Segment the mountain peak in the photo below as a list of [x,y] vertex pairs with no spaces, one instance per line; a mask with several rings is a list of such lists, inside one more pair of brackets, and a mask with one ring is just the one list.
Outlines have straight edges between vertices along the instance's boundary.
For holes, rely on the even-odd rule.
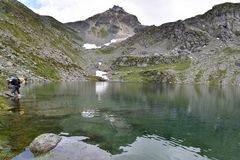
[[111,8],[109,9],[112,11],[117,12],[121,11],[125,12],[123,8],[119,6],[115,5]]
[[104,12],[95,15],[89,18],[84,21],[81,21],[69,23],[67,25],[74,30],[79,33],[79,35],[83,38],[86,43],[93,43],[98,45],[102,45],[109,42],[113,39],[123,39],[133,35],[137,32],[143,27],[136,16],[128,13],[121,7],[116,5],[113,6],[113,7]]

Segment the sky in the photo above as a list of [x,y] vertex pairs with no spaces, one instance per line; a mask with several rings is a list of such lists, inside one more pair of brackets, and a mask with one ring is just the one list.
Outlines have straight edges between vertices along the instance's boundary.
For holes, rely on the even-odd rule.
[[24,4],[35,12],[41,15],[48,15],[53,17],[59,21],[64,23],[67,22],[72,22],[86,19],[94,15],[105,11],[111,8],[115,5],[121,6],[127,12],[136,15],[141,23],[144,25],[160,25],[164,23],[176,21],[181,19],[182,20],[195,16],[199,14],[202,14],[211,9],[214,5],[226,2],[240,3],[240,0],[17,0]]

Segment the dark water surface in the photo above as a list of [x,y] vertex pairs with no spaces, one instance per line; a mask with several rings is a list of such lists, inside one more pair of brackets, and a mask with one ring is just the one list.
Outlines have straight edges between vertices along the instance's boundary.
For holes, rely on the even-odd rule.
[[138,83],[76,82],[75,83],[51,84],[36,87],[24,88],[23,97],[18,101],[9,101],[12,105],[16,107],[11,114],[0,115],[0,149],[2,158],[6,154],[10,154],[16,155],[23,151],[35,137],[41,134],[50,132],[58,134],[62,132],[67,133],[71,136],[85,136],[90,138],[85,142],[95,145],[111,154],[113,160],[205,160],[209,159],[216,160],[239,160],[240,156],[240,88],[236,87],[216,87],[180,85],[170,86]]

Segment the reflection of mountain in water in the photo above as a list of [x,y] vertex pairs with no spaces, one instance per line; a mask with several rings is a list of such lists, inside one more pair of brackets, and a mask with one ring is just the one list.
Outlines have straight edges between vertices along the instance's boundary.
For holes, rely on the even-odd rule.
[[[35,99],[23,99],[21,104],[26,114],[19,119],[17,123],[11,123],[11,128],[17,129],[21,130],[21,134],[18,138],[30,137],[29,142],[25,146],[36,136],[42,133],[51,131],[56,133],[65,132],[75,136],[84,136],[89,137],[88,143],[96,144],[101,148],[115,155],[120,154],[127,149],[132,150],[136,149],[136,144],[143,141],[147,143],[156,143],[161,146],[163,141],[156,139],[152,142],[147,135],[155,135],[162,138],[167,141],[171,142],[175,141],[174,138],[182,141],[177,141],[175,149],[180,146],[199,148],[199,155],[206,155],[211,158],[214,157],[218,159],[230,159],[237,160],[240,155],[239,151],[240,125],[239,127],[240,115],[239,101],[240,91],[236,88],[210,88],[203,86],[170,86],[121,83],[107,83],[106,87],[98,90],[94,83],[75,83],[77,84],[54,85],[44,86],[28,92],[25,97],[32,95]],[[85,117],[80,114],[89,110],[94,116]],[[101,94],[102,98],[100,104],[95,94]],[[6,128],[5,134],[14,131]],[[36,135],[28,136],[30,132]],[[14,144],[10,136],[9,139]],[[16,137],[12,139],[16,140]]]

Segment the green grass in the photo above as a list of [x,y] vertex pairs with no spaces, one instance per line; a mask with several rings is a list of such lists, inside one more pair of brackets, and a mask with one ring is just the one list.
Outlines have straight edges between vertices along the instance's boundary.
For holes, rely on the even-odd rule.
[[11,43],[9,43],[9,47],[10,45],[12,49],[14,49],[17,54],[15,55],[22,56],[24,58],[26,63],[24,65],[28,68],[29,68],[35,73],[41,76],[51,80],[59,80],[59,76],[57,71],[52,64],[53,62],[45,60],[37,56],[32,53],[22,53],[16,46]]
[[180,81],[183,83],[186,79],[186,73],[184,72],[180,72],[182,73],[178,73],[178,75],[176,76],[178,76]]
[[172,69],[178,71],[184,71],[189,68],[191,67],[191,61],[189,60],[183,60],[177,63],[167,64],[165,64],[153,65],[145,67],[135,67],[137,66],[131,67],[120,67],[118,71],[123,72],[134,72],[149,71],[153,70],[164,71],[170,69]]
[[71,58],[72,61],[76,62],[80,59],[81,59],[80,55],[79,57],[80,51],[76,50],[78,49],[73,48],[71,42],[70,42],[64,37],[65,38],[61,37],[56,38],[58,37],[54,38],[54,41],[51,42],[52,47],[57,49]]
[[5,88],[6,86],[6,81],[8,73],[4,70],[2,68],[0,71],[0,76],[1,74],[0,79],[0,90]]
[[114,46],[108,46],[100,49],[99,49],[97,53],[104,54],[111,54],[118,48]]
[[191,67],[191,61],[189,60],[184,60],[175,64],[175,70],[178,71],[184,71]]
[[138,73],[131,73],[129,74],[128,74],[125,76],[123,78],[124,81],[132,82],[136,82],[143,81],[146,79]]
[[6,100],[2,97],[0,97],[0,110],[4,110],[9,109],[9,105],[8,107]]
[[204,73],[204,71],[203,70],[199,70],[195,77],[194,81],[196,82],[200,82],[201,79]]
[[214,73],[214,74],[209,76],[208,81],[210,85],[215,85],[221,83],[221,81],[226,75],[227,70],[226,72],[226,70],[222,71],[223,70],[218,70],[218,71]]
[[223,49],[223,52],[227,54],[227,55],[236,54],[240,54],[240,49],[228,47],[227,47]]
[[[171,70],[176,71],[176,74],[182,76],[179,78],[183,81],[185,77],[184,78],[185,72],[186,70],[191,67],[191,61],[189,60],[183,60],[181,61],[176,63],[166,64],[153,65],[145,67],[135,67],[137,66],[131,67],[119,67],[117,72],[116,73],[120,75],[124,75],[123,78],[124,81],[130,81],[134,82],[139,81],[154,81],[159,82],[165,80],[168,82],[166,83],[173,83],[177,80],[176,79],[175,75],[168,75],[168,70]],[[156,74],[157,72],[161,73],[161,75]],[[166,77],[167,79],[167,80],[165,79]]]
[[27,64],[29,65],[28,67],[33,71],[39,75],[48,79],[54,80],[58,80],[60,79],[58,73],[54,67],[54,66],[51,65],[52,62],[47,62],[40,58],[34,55],[31,55],[31,61],[29,60],[28,62],[34,61],[33,62],[37,65]]
[[30,35],[22,31],[22,29],[18,26],[20,25],[14,25],[4,21],[0,21],[0,29],[5,30],[7,30],[16,37],[19,38],[25,42],[29,43],[28,44],[32,42],[33,42],[33,40]]
[[1,71],[0,69],[0,74],[2,74],[2,73],[5,75],[1,76],[0,77],[0,89],[4,89],[2,88],[6,87],[6,81],[7,77],[5,73],[6,72],[3,73],[2,69]]
[[103,28],[101,28],[98,33],[98,36],[102,38],[106,38],[108,36],[108,32]]
[[91,32],[96,36],[102,38],[106,38],[109,34],[106,30],[106,29],[102,27],[103,28],[98,29],[97,27],[91,27]]
[[97,28],[95,27],[91,27],[91,30],[93,34],[97,35]]

